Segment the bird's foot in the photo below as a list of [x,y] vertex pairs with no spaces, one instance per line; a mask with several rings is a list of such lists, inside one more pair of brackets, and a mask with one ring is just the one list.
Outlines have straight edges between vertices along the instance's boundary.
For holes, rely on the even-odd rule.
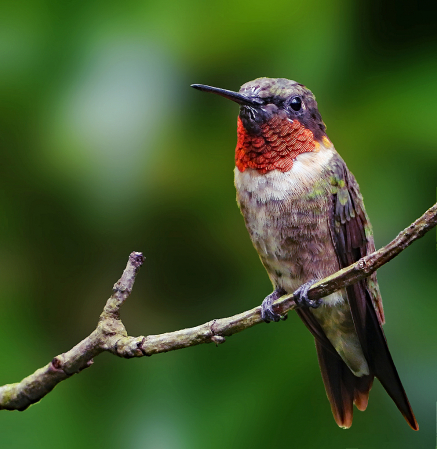
[[294,293],[295,297],[295,302],[298,308],[302,307],[306,307],[317,308],[323,303],[323,299],[312,300],[308,298],[308,292],[312,285],[318,281],[316,280],[311,280],[301,285]]
[[273,302],[279,298],[287,293],[284,289],[278,288],[265,298],[262,303],[261,308],[261,318],[267,323],[272,321],[277,322],[280,320],[285,320],[289,317],[287,314],[283,315],[278,314],[274,312],[272,306]]

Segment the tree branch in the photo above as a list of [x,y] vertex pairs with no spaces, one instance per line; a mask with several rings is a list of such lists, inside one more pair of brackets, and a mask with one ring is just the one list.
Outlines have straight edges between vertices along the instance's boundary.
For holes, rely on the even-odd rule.
[[[39,401],[60,382],[92,365],[94,357],[105,351],[124,358],[148,356],[205,343],[215,342],[217,344],[223,343],[225,338],[262,322],[260,314],[260,306],[228,318],[217,319],[195,327],[157,335],[130,337],[120,319],[120,307],[129,296],[132,290],[136,275],[144,259],[141,253],[133,252],[120,279],[113,287],[113,294],[108,300],[100,317],[96,329],[87,337],[69,351],[57,356],[49,363],[18,383],[4,385],[0,387],[0,409],[13,410],[24,410],[34,403]],[[418,219],[403,231],[388,245],[314,284],[308,292],[309,298],[315,300],[326,296],[340,289],[351,285],[368,276],[396,256],[416,240],[420,238],[437,224],[437,203]],[[275,311],[282,314],[295,308],[294,294],[281,296],[274,304]]]

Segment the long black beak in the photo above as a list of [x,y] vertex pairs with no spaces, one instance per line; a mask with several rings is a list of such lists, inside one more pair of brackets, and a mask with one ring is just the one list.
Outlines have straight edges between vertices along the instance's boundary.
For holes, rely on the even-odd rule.
[[201,91],[214,93],[223,97],[231,100],[241,105],[258,106],[262,104],[262,100],[257,97],[249,97],[245,95],[232,91],[228,90],[200,84],[193,84],[190,86]]

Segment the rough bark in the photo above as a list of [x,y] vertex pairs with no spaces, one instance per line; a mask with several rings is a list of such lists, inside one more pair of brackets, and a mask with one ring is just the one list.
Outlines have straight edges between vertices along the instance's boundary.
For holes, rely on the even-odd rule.
[[[100,317],[96,329],[87,337],[67,352],[54,357],[52,361],[17,383],[0,386],[0,409],[11,410],[24,410],[34,403],[39,401],[60,382],[92,365],[94,357],[105,351],[124,358],[148,356],[209,342],[223,343],[226,337],[263,322],[260,313],[260,306],[227,318],[213,320],[195,327],[157,335],[133,337],[129,336],[120,318],[120,307],[129,296],[132,290],[136,275],[144,259],[140,252],[131,252],[127,265],[119,281],[113,286],[113,294],[108,300]],[[315,300],[326,296],[344,287],[351,285],[368,276],[396,256],[437,224],[437,203],[403,231],[387,245],[355,263],[321,280],[312,286],[308,293],[309,298]],[[277,313],[283,314],[295,308],[294,294],[287,294],[275,301],[274,308]]]

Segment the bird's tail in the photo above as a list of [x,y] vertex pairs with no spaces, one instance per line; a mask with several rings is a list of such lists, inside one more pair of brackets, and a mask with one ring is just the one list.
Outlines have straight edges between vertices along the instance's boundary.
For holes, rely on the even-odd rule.
[[348,428],[352,425],[353,413],[353,403],[361,411],[366,410],[370,390],[372,386],[374,377],[377,377],[408,423],[413,430],[419,430],[418,425],[393,361],[389,351],[383,331],[372,305],[367,303],[367,317],[364,328],[360,328],[359,336],[363,351],[371,374],[358,377],[353,374],[335,350],[311,312],[305,309],[297,309],[297,312],[304,322],[314,335],[320,368],[327,395],[331,405],[332,412],[339,427]]
[[353,418],[353,405],[354,403],[361,412],[367,408],[369,392],[373,382],[374,376],[370,374],[360,377],[356,377],[350,370],[341,358],[326,348],[316,339],[315,340],[319,363],[326,392],[331,405],[332,412],[335,420],[338,425],[343,428],[347,428],[351,427]]

